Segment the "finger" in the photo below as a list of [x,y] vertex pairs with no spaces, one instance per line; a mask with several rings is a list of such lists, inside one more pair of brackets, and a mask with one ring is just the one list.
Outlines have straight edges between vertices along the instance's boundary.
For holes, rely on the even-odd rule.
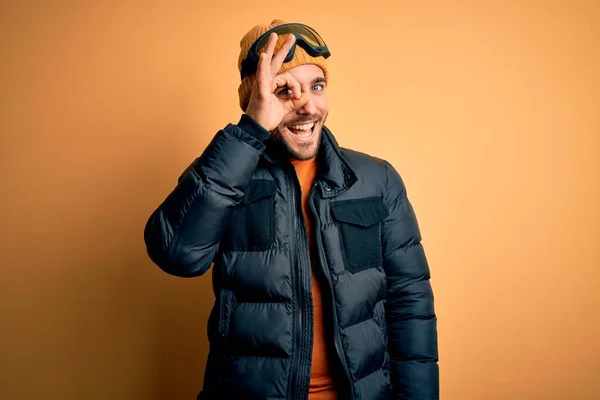
[[270,34],[265,51],[260,54],[258,63],[257,68],[256,76],[258,81],[262,83],[261,85],[262,87],[266,83],[268,88],[271,77],[270,64],[273,53],[277,40],[277,34],[273,32]]
[[311,98],[311,94],[306,92],[304,92],[301,97],[302,98],[298,99],[293,98],[284,103],[284,107],[285,113],[289,113],[296,110],[300,109],[305,106],[305,104],[309,102]]
[[287,81],[284,77],[280,76],[276,76],[272,81],[272,85],[271,90],[273,92],[278,88],[287,86]]
[[276,74],[280,69],[289,51],[294,44],[296,39],[294,35],[289,35],[281,47],[277,52],[273,58],[271,62],[271,71]]
[[301,108],[310,101],[312,96],[309,92],[305,92],[307,93],[302,93],[300,98],[298,99],[293,99],[294,108],[297,109]]
[[269,61],[267,56],[264,52],[260,54],[258,63],[257,68],[256,76],[258,81],[261,82],[268,81],[270,72]]
[[282,87],[286,86],[292,90],[293,98],[296,99],[300,99],[302,95],[300,83],[288,73],[283,73],[285,74],[280,74],[275,77],[273,91],[278,87]]
[[302,95],[300,83],[290,75],[289,76],[288,85],[290,89],[291,89],[295,99],[300,99]]
[[268,43],[264,53],[266,54],[267,60],[270,62],[272,60],[274,51],[277,41],[278,35],[274,32],[269,35]]

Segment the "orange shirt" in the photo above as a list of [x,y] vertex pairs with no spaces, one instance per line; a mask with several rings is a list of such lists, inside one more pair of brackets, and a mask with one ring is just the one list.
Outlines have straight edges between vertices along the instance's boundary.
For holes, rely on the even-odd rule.
[[295,168],[302,191],[302,207],[309,241],[309,245],[311,257],[312,277],[312,291],[314,314],[314,336],[313,343],[311,376],[309,394],[309,400],[337,400],[338,397],[331,372],[326,342],[326,335],[321,288],[320,283],[316,277],[315,268],[319,268],[319,260],[316,252],[316,248],[312,223],[309,217],[310,213],[310,206],[308,201],[313,182],[317,172],[317,163],[315,158],[303,161],[295,160],[291,161]]

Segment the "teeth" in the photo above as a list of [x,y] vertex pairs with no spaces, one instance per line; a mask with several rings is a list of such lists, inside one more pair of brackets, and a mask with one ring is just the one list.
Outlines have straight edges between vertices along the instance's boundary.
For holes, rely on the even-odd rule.
[[290,129],[299,130],[308,130],[313,128],[314,127],[314,123],[312,123],[308,124],[300,125],[290,126]]

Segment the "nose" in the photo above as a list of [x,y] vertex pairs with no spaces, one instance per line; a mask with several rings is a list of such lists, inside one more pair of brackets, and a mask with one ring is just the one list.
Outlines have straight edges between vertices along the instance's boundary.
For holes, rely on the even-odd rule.
[[308,97],[306,101],[301,107],[297,109],[297,113],[301,115],[309,115],[316,114],[317,112],[317,108],[315,103],[310,92],[302,94]]

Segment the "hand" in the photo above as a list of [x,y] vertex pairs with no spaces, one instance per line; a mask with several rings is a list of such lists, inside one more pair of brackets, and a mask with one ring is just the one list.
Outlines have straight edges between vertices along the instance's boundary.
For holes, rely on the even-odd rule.
[[[290,35],[276,54],[273,55],[278,36],[276,33],[271,33],[266,49],[260,56],[255,77],[252,88],[246,113],[267,130],[272,132],[281,122],[285,115],[301,107],[309,100],[309,96],[302,96],[301,88],[299,82],[288,73],[278,74],[285,58],[295,41],[295,37]],[[292,96],[285,97],[282,101],[275,93],[277,88],[288,87],[292,92]]]

